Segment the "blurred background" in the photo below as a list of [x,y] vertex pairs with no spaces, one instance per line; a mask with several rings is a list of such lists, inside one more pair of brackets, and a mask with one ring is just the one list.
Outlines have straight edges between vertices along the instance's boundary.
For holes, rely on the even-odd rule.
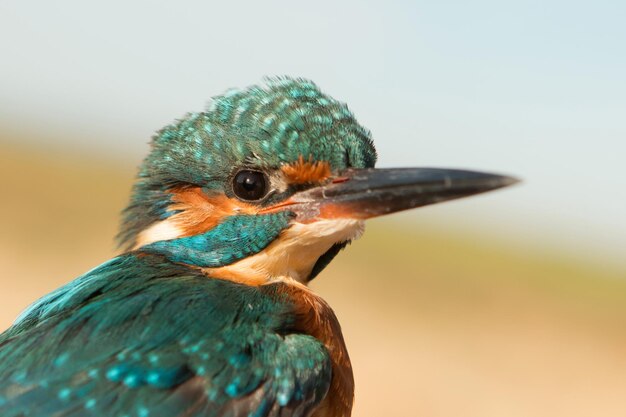
[[333,305],[342,323],[353,362],[357,384],[355,416],[626,416],[626,175],[623,164],[626,153],[626,4],[618,1],[400,1],[290,2],[112,1],[97,3],[69,0],[38,2],[0,1],[0,284],[0,328],[5,329],[27,304],[117,253],[113,238],[135,174],[153,132],[189,111],[202,111],[211,96],[259,82],[266,75],[293,75],[312,79],[328,93],[349,104],[361,123],[373,131],[381,166],[440,166],[501,172],[524,178],[522,186],[369,222],[366,236],[351,245],[312,286]]

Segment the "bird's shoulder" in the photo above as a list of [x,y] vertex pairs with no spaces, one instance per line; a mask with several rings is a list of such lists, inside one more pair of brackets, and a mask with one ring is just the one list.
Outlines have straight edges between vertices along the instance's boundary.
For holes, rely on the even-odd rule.
[[53,415],[65,416],[110,415],[203,416],[307,416],[323,400],[331,383],[332,367],[328,351],[322,342],[312,336],[295,331],[293,308],[288,296],[278,291],[265,291],[232,282],[208,278],[196,270],[169,262],[160,256],[130,253],[111,260],[45,297],[29,308],[10,329],[0,336],[0,409],[3,415],[30,416]]

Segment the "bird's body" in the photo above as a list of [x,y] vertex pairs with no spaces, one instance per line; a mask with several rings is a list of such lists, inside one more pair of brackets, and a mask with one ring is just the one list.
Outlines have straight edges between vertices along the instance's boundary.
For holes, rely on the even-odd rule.
[[351,414],[354,386],[351,365],[338,322],[331,308],[305,286],[352,240],[360,236],[366,218],[499,188],[512,182],[509,178],[467,171],[427,169],[375,170],[376,154],[368,131],[358,124],[346,106],[321,93],[312,82],[283,78],[270,81],[265,86],[233,91],[216,98],[208,112],[192,114],[159,132],[141,168],[119,237],[127,251],[34,303],[0,338],[0,415],[10,417],[126,416],[131,417],[269,417],[346,417]]
[[[341,415],[349,410],[353,387],[349,362],[336,319],[325,303],[305,289],[280,283],[255,287],[207,277],[195,269],[170,262],[161,255],[130,253],[113,259],[39,301],[21,316],[13,327],[0,338],[1,387],[0,408],[2,416],[136,416],[307,415],[326,400],[331,411],[323,415]],[[327,396],[332,374],[341,375],[335,395]]]

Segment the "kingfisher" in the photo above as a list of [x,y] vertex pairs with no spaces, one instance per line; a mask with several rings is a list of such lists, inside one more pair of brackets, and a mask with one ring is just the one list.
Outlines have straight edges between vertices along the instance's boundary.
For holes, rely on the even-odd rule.
[[0,415],[6,417],[64,417],[101,416],[128,417],[350,417],[354,398],[354,381],[350,360],[338,321],[330,306],[307,286],[343,248],[363,233],[365,219],[501,188],[517,181],[513,177],[465,170],[422,168],[375,169],[377,157],[370,132],[360,125],[346,105],[325,94],[311,81],[281,76],[244,89],[234,89],[214,98],[205,112],[192,113],[157,132],[151,141],[151,150],[141,165],[118,237],[124,252],[49,294],[29,306],[0,337]]

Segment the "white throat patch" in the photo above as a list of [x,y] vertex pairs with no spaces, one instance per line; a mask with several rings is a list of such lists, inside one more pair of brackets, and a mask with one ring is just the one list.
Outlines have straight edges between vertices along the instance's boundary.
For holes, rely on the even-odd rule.
[[218,268],[210,268],[204,269],[209,275],[257,285],[280,280],[291,279],[301,283],[305,283],[318,259],[335,244],[359,238],[364,231],[364,224],[363,220],[347,219],[334,219],[332,220],[321,220],[308,224],[294,223],[266,248],[260,252],[229,265]]

